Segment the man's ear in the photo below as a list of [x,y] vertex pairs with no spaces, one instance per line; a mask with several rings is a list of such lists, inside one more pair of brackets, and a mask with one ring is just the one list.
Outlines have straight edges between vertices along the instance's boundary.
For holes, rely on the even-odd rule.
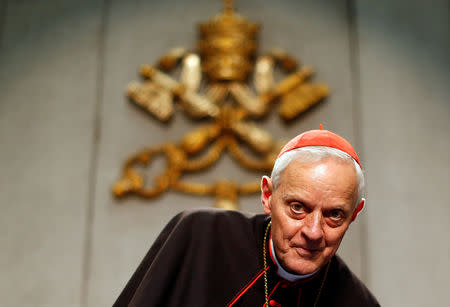
[[261,199],[264,211],[267,215],[271,213],[271,198],[273,190],[272,180],[267,176],[263,176],[261,182]]
[[353,222],[356,218],[358,214],[363,208],[365,203],[365,199],[363,197],[361,201],[359,204],[355,209],[353,213],[351,221]]

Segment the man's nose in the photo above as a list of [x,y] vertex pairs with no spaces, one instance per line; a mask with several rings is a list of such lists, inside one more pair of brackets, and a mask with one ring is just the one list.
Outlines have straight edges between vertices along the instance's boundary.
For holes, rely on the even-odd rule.
[[324,234],[323,231],[323,217],[321,213],[322,212],[312,212],[308,214],[308,215],[304,220],[305,223],[302,230],[303,233],[306,237],[307,238],[312,241],[318,241],[322,240]]

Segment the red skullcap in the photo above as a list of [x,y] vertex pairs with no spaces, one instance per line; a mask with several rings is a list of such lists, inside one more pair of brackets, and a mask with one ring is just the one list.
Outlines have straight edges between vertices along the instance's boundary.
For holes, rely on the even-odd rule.
[[355,151],[352,146],[347,140],[340,136],[330,131],[320,129],[322,130],[313,130],[307,131],[297,136],[289,141],[282,149],[277,158],[278,158],[285,153],[294,149],[309,146],[322,146],[334,148],[342,151],[348,154],[355,159],[356,162],[361,166],[360,161]]

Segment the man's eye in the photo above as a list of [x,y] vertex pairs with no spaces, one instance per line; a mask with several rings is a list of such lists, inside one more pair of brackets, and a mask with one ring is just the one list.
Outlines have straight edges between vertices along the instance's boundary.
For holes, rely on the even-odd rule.
[[295,204],[291,204],[291,208],[294,213],[302,213],[304,210],[304,206],[300,203],[293,203]]
[[330,214],[331,218],[336,219],[341,219],[343,218],[343,214],[338,210],[332,210]]

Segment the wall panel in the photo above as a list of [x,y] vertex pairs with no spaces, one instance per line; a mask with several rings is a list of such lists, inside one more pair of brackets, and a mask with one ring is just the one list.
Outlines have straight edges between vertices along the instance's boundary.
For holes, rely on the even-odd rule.
[[93,138],[93,115],[96,96],[96,68],[98,29],[100,21],[100,1],[68,1],[8,1],[1,23],[3,27],[0,57],[0,157],[0,205],[2,213],[0,217],[0,240],[2,248],[0,255],[0,306],[80,306],[86,214],[88,195],[89,168]]
[[448,187],[450,180],[450,110],[448,85],[450,84],[449,57],[450,44],[449,1],[357,1],[357,16],[360,47],[362,131],[362,143],[367,165],[368,189],[369,193],[368,226],[369,284],[384,306],[443,306],[448,304],[450,241],[448,237],[450,230],[450,193]]

